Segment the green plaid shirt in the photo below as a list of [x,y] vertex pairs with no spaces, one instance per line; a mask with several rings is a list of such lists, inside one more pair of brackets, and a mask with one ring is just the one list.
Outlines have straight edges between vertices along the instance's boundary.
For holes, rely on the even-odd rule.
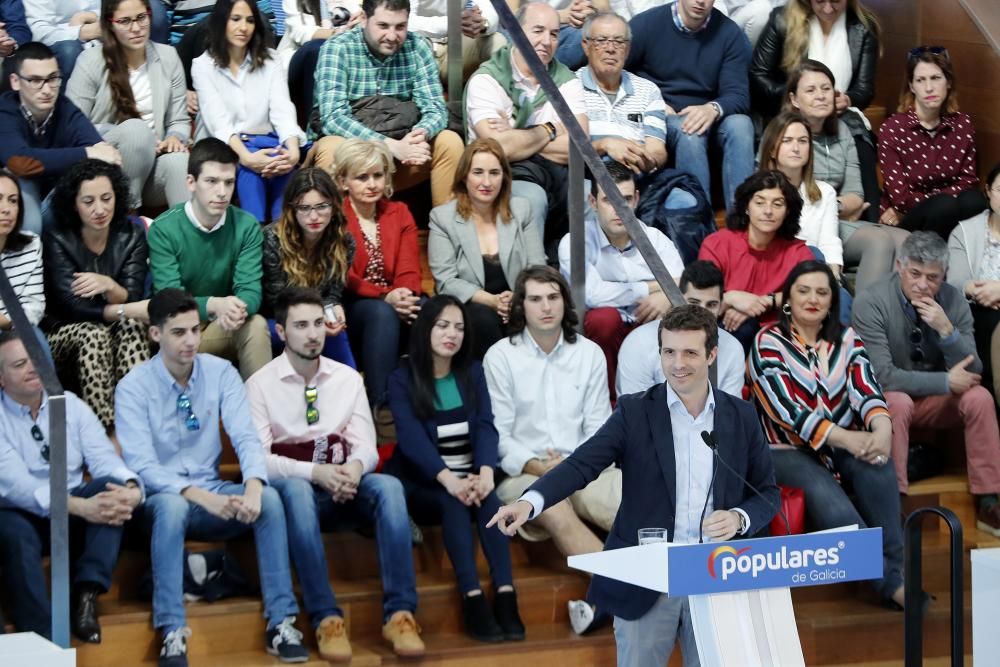
[[324,134],[378,140],[386,138],[353,119],[350,103],[370,95],[384,95],[414,102],[420,110],[422,119],[413,127],[425,129],[429,140],[447,127],[448,118],[438,67],[429,44],[425,38],[410,32],[399,50],[382,61],[372,55],[363,36],[362,28],[359,26],[335,38],[327,40],[320,52],[315,74],[315,97]]

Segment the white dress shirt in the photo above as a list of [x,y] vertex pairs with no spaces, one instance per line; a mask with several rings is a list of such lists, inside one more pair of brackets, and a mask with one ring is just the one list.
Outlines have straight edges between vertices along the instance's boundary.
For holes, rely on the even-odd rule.
[[599,346],[578,334],[575,343],[568,343],[561,335],[555,347],[547,354],[539,347],[529,332],[525,330],[512,338],[504,337],[488,350],[483,363],[494,415],[494,423],[499,434],[499,454],[501,467],[510,476],[522,475],[524,465],[532,458],[545,459],[549,448],[567,456],[595,433],[611,414],[605,357]]
[[276,133],[282,144],[292,137],[297,137],[301,146],[306,140],[304,131],[298,126],[295,108],[290,99],[286,73],[274,50],[269,50],[270,56],[259,69],[251,70],[249,53],[234,77],[228,68],[218,68],[208,51],[195,58],[192,64],[192,79],[200,102],[198,139],[213,136],[227,143],[233,135]]
[[[590,212],[585,221],[586,293],[586,305],[588,309],[602,307],[617,307],[624,322],[635,322],[634,313],[637,301],[649,295],[648,281],[655,280],[652,272],[634,244],[630,242],[623,251],[611,244],[601,227],[595,213]],[[684,268],[683,261],[671,240],[657,228],[641,225],[647,237],[669,273],[677,282]],[[558,250],[560,269],[569,280],[570,274],[570,239],[567,233],[560,242]]]
[[[616,392],[618,396],[626,394],[642,392],[666,379],[662,367],[657,336],[659,321],[652,321],[637,327],[625,338],[619,351],[616,382]],[[720,328],[719,333],[718,356],[716,362],[718,370],[716,386],[721,390],[738,398],[742,398],[742,390],[745,383],[745,368],[746,356],[741,344],[731,334]]]
[[805,241],[807,245],[818,248],[824,254],[824,261],[828,264],[843,265],[843,245],[839,235],[839,217],[837,207],[837,193],[827,182],[817,181],[821,194],[820,199],[814,202],[809,200],[804,183],[800,187],[799,192],[804,202],[800,217],[800,230],[796,238]]

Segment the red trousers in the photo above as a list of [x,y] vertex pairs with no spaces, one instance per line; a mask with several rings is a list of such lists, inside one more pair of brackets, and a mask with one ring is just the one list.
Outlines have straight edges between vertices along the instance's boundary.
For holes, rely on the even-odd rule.
[[616,380],[616,373],[619,350],[625,338],[636,325],[622,321],[619,311],[613,307],[599,307],[587,311],[584,320],[584,336],[598,344],[604,353],[606,358],[608,375],[609,393],[612,403],[616,398],[615,386]]

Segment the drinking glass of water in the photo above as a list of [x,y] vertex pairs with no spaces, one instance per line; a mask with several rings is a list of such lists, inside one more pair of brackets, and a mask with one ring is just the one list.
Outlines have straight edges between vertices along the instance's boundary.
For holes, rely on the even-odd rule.
[[667,541],[668,535],[667,529],[663,528],[643,528],[638,530],[638,544],[641,545]]

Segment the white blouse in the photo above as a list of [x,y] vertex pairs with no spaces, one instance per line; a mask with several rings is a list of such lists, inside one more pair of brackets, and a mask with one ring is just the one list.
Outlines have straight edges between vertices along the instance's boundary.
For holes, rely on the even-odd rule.
[[814,202],[809,202],[804,183],[800,186],[799,192],[803,201],[803,206],[800,219],[800,229],[797,238],[806,242],[810,246],[816,247],[824,254],[824,261],[828,264],[843,266],[843,248],[839,233],[839,222],[836,191],[825,181],[816,181],[821,193],[820,199]]

